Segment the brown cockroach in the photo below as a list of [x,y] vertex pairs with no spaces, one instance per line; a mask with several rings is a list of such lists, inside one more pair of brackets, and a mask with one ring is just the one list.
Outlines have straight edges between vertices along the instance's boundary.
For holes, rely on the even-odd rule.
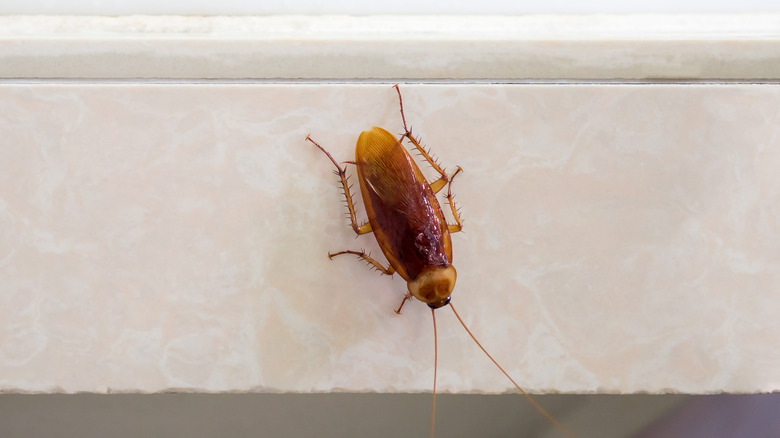
[[[357,235],[372,233],[389,263],[386,267],[363,251],[345,250],[328,254],[329,259],[344,254],[353,254],[386,275],[397,273],[407,282],[408,291],[395,312],[399,314],[404,304],[413,297],[427,304],[431,310],[434,332],[434,375],[431,423],[431,438],[434,434],[437,362],[437,340],[435,310],[448,305],[466,331],[483,352],[529,401],[534,407],[567,436],[575,436],[556,420],[519,386],[486,350],[467,327],[453,306],[451,298],[457,275],[452,263],[453,257],[450,233],[461,232],[462,222],[451,191],[452,179],[463,170],[459,167],[449,176],[412,134],[406,123],[400,89],[396,86],[404,132],[399,139],[384,129],[375,127],[361,133],[357,141],[355,159],[343,163],[355,165],[361,193],[368,220],[360,225],[357,220],[355,208],[346,173],[346,166],[342,167],[324,148],[308,136],[306,138],[324,153],[334,165],[344,191],[351,225]],[[407,139],[440,176],[436,181],[429,183],[403,143]],[[436,196],[446,185],[447,191],[446,198],[455,222],[448,225]]]

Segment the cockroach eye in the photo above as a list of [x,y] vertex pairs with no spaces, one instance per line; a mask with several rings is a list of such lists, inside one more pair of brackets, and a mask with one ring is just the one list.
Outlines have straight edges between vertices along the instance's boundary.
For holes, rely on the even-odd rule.
[[443,301],[438,303],[428,304],[429,308],[434,309],[434,310],[445,306],[449,304],[450,304],[451,298],[452,297],[448,297]]

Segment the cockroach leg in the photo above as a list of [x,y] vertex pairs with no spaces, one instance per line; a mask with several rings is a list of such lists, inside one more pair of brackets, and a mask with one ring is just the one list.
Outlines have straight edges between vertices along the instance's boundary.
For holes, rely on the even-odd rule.
[[[430,165],[441,175],[441,179],[431,185],[435,192],[438,192],[448,180],[446,173],[436,161],[412,134],[406,123],[402,97],[398,84],[394,84],[394,88],[396,89],[399,99],[400,112],[404,129],[404,137],[408,138],[411,142]],[[443,179],[442,185],[435,190],[434,185]]]
[[377,261],[371,257],[364,251],[343,250],[335,253],[328,253],[328,257],[331,259],[336,256],[344,254],[352,254],[357,256],[374,267],[381,273],[387,275],[394,275],[395,269],[391,266],[385,267]]
[[[346,175],[346,169],[341,167],[337,161],[333,158],[329,152],[307,135],[306,139],[312,143],[323,152],[327,156],[337,169],[336,173],[339,177],[344,191],[349,216],[352,228],[357,235],[367,234],[373,231],[369,222],[358,224],[352,195]],[[355,162],[347,162],[351,164]]]
[[446,176],[446,175],[437,180],[430,184],[430,186],[434,193],[437,193],[449,182]]
[[394,310],[396,314],[400,314],[401,312],[402,307],[404,306],[405,302],[411,299],[412,298],[412,294],[411,293],[407,293],[404,297],[398,309]]
[[448,184],[455,175],[462,170],[459,166],[455,173],[451,176],[448,176],[446,172],[420,143],[418,139],[413,136],[411,131],[407,126],[404,113],[401,93],[397,83],[393,86],[396,90],[399,98],[399,104],[404,130],[402,138],[405,137],[412,143],[422,156],[440,176],[439,179],[430,184],[430,186],[434,193],[438,193],[444,186]]
[[431,188],[434,189],[434,192],[438,192],[449,180],[446,172],[410,132],[404,134],[420,153],[424,159],[428,162],[435,171],[440,174],[440,179],[431,184]]
[[451,233],[458,232],[462,230],[462,221],[458,210],[455,205],[454,201],[454,197],[451,191],[451,185],[456,175],[463,171],[462,170],[461,166],[457,166],[457,170],[455,172],[450,178],[447,185],[448,189],[447,193],[446,198],[448,202],[456,224],[448,224],[448,229]]

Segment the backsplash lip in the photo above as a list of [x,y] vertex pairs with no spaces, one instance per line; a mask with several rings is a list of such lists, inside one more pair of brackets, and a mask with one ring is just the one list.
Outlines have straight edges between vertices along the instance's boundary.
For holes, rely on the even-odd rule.
[[393,81],[408,78],[423,80],[477,80],[500,81],[525,80],[780,80],[780,14],[724,14],[716,15],[578,15],[482,16],[131,16],[0,16],[0,78],[175,79],[362,81]]
[[779,38],[780,13],[740,13],[736,14],[592,14],[468,15],[259,15],[235,16],[128,15],[122,16],[79,15],[0,15],[0,37],[63,38],[131,39],[136,37],[234,39],[333,39],[346,37],[356,39],[388,39],[393,37],[405,40],[500,39],[555,40],[702,40]]

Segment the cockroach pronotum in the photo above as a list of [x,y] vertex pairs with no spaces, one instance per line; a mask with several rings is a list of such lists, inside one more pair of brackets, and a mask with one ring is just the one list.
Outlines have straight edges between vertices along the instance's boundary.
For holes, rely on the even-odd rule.
[[[307,139],[324,153],[334,165],[344,191],[351,227],[357,235],[373,233],[390,266],[386,267],[363,251],[345,250],[327,254],[329,258],[344,254],[353,254],[386,275],[397,273],[407,282],[408,290],[396,312],[400,312],[406,301],[414,298],[427,304],[431,310],[434,333],[434,381],[430,434],[434,437],[437,362],[438,356],[435,310],[448,305],[468,334],[485,354],[542,415],[567,436],[572,437],[572,433],[557,421],[520,387],[487,351],[470,331],[453,306],[451,298],[457,275],[452,263],[453,257],[450,233],[461,232],[462,222],[451,191],[453,178],[463,170],[459,166],[451,176],[436,162],[407,126],[400,89],[397,84],[393,87],[397,91],[404,133],[397,138],[385,129],[375,127],[361,133],[356,144],[355,160],[342,163],[355,165],[368,222],[359,224],[346,172],[346,166],[342,167],[329,152],[307,135]],[[429,183],[403,143],[407,139],[426,161],[440,175],[436,181]],[[455,222],[448,225],[436,195],[446,186],[446,199]]]

